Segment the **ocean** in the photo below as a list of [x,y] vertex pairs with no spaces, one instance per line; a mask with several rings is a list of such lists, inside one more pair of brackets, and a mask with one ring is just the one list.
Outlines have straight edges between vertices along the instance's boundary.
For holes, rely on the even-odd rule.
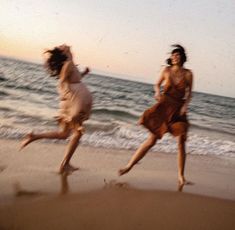
[[[87,85],[93,96],[94,103],[91,117],[86,123],[86,132],[81,141],[81,145],[88,145],[107,148],[126,149],[134,150],[146,139],[148,132],[144,127],[136,125],[138,120],[143,111],[151,106],[156,102],[153,97],[154,93],[153,89],[153,85],[94,74],[90,74],[83,79]],[[0,57],[0,138],[15,139],[20,139],[27,133],[32,131],[39,132],[57,129],[57,123],[54,118],[57,114],[58,106],[57,83],[56,79],[49,77],[45,71],[43,65],[2,57]],[[235,99],[226,97],[194,92],[189,111],[190,130],[188,135],[187,148],[187,153],[192,154],[201,155],[222,156],[231,158],[235,158]],[[177,152],[177,140],[167,133],[153,148],[153,152],[163,152],[167,154]]]

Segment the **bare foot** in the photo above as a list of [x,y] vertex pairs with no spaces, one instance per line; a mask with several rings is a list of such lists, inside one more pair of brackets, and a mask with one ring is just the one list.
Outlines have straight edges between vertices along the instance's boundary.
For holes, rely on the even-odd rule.
[[21,150],[34,140],[34,135],[32,132],[26,135],[21,143],[19,151],[20,150]]
[[181,186],[185,184],[186,182],[185,178],[183,176],[179,176],[178,180],[179,186]]
[[183,187],[186,185],[194,185],[194,183],[190,181],[185,180],[185,178],[184,177],[180,177],[178,181],[178,191],[181,191],[179,192],[183,191]]
[[179,184],[178,182],[178,191],[181,192],[183,191],[184,184]]
[[72,172],[76,171],[80,169],[77,167],[75,167],[69,164],[65,164],[67,165],[63,165],[60,167],[59,174],[65,174],[63,173],[69,174],[74,173]]
[[131,168],[130,167],[126,167],[122,169],[121,168],[118,172],[118,175],[121,176],[129,172]]

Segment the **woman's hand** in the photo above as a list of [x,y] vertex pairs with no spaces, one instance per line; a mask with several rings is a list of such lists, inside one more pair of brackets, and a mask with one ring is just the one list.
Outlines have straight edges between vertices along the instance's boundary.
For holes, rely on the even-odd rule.
[[180,115],[183,115],[187,113],[187,105],[183,105],[180,110]]
[[87,66],[85,69],[81,74],[83,76],[87,75],[90,71],[90,70]]
[[157,91],[154,96],[155,99],[159,101],[161,96]]
[[88,74],[90,71],[89,67],[86,67],[84,71],[84,75]]

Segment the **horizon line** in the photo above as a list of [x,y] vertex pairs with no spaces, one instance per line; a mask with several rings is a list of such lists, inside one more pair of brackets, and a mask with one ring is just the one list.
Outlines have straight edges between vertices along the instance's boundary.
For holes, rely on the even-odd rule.
[[[134,80],[134,77],[136,76],[121,74],[111,73],[96,69],[95,70],[95,71],[89,74],[94,75],[95,75],[112,78],[134,82],[142,83],[152,85],[154,85],[154,83],[147,82],[143,80],[141,82],[141,79]],[[41,65],[42,67],[43,63],[35,60],[36,61],[21,58],[13,56],[9,56],[0,54],[0,58],[10,59],[23,62],[40,65]],[[193,89],[193,92],[201,94],[205,94],[215,96],[231,98],[235,98],[235,97],[223,95],[219,95],[217,94],[200,91],[194,91]],[[129,77],[132,79],[127,79]],[[118,77],[119,76],[121,77]]]

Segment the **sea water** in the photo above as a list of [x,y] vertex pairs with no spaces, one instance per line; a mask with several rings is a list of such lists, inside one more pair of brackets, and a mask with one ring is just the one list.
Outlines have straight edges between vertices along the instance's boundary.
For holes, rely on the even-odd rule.
[[[155,103],[153,85],[94,74],[90,74],[83,79],[87,85],[93,96],[94,103],[91,117],[86,123],[86,132],[81,141],[81,144],[107,148],[128,149],[134,150],[148,137],[148,131],[143,127],[136,124],[143,111],[151,106]],[[57,129],[57,123],[54,118],[57,114],[59,100],[56,87],[57,80],[48,76],[42,65],[3,57],[0,57],[0,138],[20,139],[27,133],[32,131],[38,132],[53,130]],[[187,150],[189,154],[235,157],[235,99],[233,98],[219,96],[202,93],[193,92],[193,97],[190,105],[189,112],[190,130],[188,135]],[[170,134],[166,134],[156,145],[153,150],[157,152],[173,153],[177,151],[177,141]]]

